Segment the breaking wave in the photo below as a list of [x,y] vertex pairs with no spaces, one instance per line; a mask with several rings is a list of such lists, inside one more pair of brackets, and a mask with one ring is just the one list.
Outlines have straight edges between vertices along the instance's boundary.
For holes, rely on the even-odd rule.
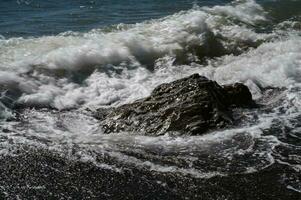
[[[268,23],[263,8],[253,1],[246,1],[245,3],[226,6],[204,7],[196,7],[190,10],[181,12],[164,18],[134,25],[118,25],[109,32],[98,29],[86,33],[68,32],[55,36],[51,36],[35,38],[13,38],[0,40],[0,60],[1,78],[0,85],[5,86],[8,97],[15,99],[15,103],[23,106],[44,107],[51,107],[59,109],[74,108],[84,105],[116,105],[134,100],[148,94],[152,88],[160,83],[178,78],[177,75],[169,74],[173,71],[167,68],[163,70],[164,64],[175,65],[194,63],[203,63],[205,58],[212,58],[228,54],[240,54],[243,50],[257,46],[263,42],[273,38],[274,34],[259,34],[252,28],[255,24]],[[177,72],[187,71],[186,66],[177,68]],[[137,95],[131,94],[134,89]],[[15,95],[9,95],[10,91]],[[191,73],[187,72],[182,75]]]
[[[71,159],[91,162],[99,167],[121,173],[126,166],[158,173],[169,173],[185,175],[203,179],[241,174],[250,174],[266,169],[276,163],[290,167],[295,173],[300,173],[300,148],[301,68],[301,42],[300,21],[291,19],[280,21],[275,24],[269,12],[253,0],[236,1],[224,6],[198,7],[156,20],[131,25],[121,24],[105,29],[96,29],[85,33],[67,32],[54,36],[47,36],[31,38],[5,38],[0,36],[0,117],[11,121],[1,120],[2,133],[0,135],[1,155],[14,155],[19,143],[52,150]],[[172,81],[194,73],[198,73],[223,84],[242,82],[248,86],[256,100],[263,107],[253,110],[242,110],[247,120],[242,126],[227,130],[222,130],[201,136],[186,136],[176,137],[168,135],[157,137],[138,136],[128,133],[104,135],[96,119],[90,116],[89,110],[125,104],[146,96],[159,84]],[[300,191],[299,177],[282,177],[288,184],[288,188],[293,191]],[[18,116],[22,119],[14,121]]]

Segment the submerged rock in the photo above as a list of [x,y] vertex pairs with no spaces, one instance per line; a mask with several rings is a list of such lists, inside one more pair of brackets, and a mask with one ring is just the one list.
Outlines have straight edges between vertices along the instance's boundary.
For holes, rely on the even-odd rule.
[[115,108],[105,110],[101,109],[97,111],[96,116],[100,120],[105,133],[118,132],[124,131],[129,132],[134,132],[147,135],[160,135],[174,131],[182,133],[195,135],[200,134],[212,129],[222,128],[233,123],[231,108],[236,107],[249,106],[253,104],[252,95],[245,85],[238,83],[222,87],[215,82],[197,74],[169,83],[162,84],[155,88],[149,97],[138,100],[132,104],[128,104]]

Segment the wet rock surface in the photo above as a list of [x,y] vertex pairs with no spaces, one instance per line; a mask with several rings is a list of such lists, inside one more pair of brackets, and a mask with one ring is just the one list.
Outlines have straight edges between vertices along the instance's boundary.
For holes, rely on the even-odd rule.
[[118,132],[126,131],[127,132],[134,132],[147,135],[161,135],[172,131],[193,135],[198,135],[204,133],[209,130],[223,128],[234,123],[231,109],[234,107],[248,107],[254,104],[251,93],[247,87],[239,82],[232,85],[221,86],[205,77],[198,74],[193,74],[191,76],[168,83],[163,84],[154,89],[150,96],[146,98],[138,100],[131,104],[127,104],[116,108],[108,109],[100,109],[96,112],[95,117],[101,120],[101,124],[105,133]]

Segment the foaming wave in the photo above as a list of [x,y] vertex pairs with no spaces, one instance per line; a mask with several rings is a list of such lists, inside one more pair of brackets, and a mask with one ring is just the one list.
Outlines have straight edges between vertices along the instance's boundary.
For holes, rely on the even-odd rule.
[[[212,8],[208,8],[204,9],[206,10],[213,14],[222,15],[220,14],[227,16],[235,18],[235,19],[248,24],[254,25],[258,23],[266,21],[266,17],[262,14],[265,13],[265,12],[263,8],[253,0],[249,0],[245,1],[237,1],[238,5],[234,7],[232,6],[216,6]],[[240,3],[243,2],[245,3]]]
[[[230,55],[222,58],[211,66],[207,67],[205,71],[211,78],[221,83],[231,83],[237,81],[243,82],[249,85],[249,87],[253,90],[254,94],[261,91],[261,89],[269,86],[283,88],[290,88],[299,87],[301,81],[300,77],[301,71],[301,58],[300,54],[301,50],[300,46],[301,44],[300,36],[296,35],[277,41],[265,43],[257,48],[239,56],[234,56]],[[214,67],[218,64],[218,68]],[[257,97],[261,95],[257,93]]]
[[[265,168],[274,163],[274,159],[271,155],[273,148],[279,144],[278,140],[269,136],[262,137],[263,130],[269,128],[271,123],[269,119],[262,118],[258,124],[254,125],[247,125],[243,127],[213,132],[209,134],[201,136],[176,137],[168,135],[156,137],[150,137],[125,133],[107,135],[103,134],[97,120],[80,112],[50,112],[46,110],[27,110],[24,114],[24,119],[19,122],[3,124],[7,132],[0,134],[0,139],[5,138],[0,144],[4,151],[0,151],[0,156],[12,156],[18,153],[17,149],[24,144],[37,148],[47,149],[57,153],[68,159],[91,163],[98,167],[113,170],[119,172],[125,166],[162,173],[169,173],[195,177],[196,178],[208,179],[217,176],[226,176],[232,174],[252,173]],[[246,161],[246,156],[248,161],[243,165],[240,164]],[[231,165],[228,163],[238,163]]]
[[[3,72],[12,74],[14,82],[0,83],[10,90],[19,92],[14,97],[19,105],[38,107],[51,107],[59,109],[73,108],[82,105],[117,105],[147,95],[155,85],[181,77],[179,74],[188,74],[195,71],[194,67],[183,66],[178,69],[173,68],[178,74],[164,68],[178,64],[197,62],[201,62],[203,58],[219,56],[224,54],[242,52],[245,48],[257,46],[262,42],[274,36],[270,34],[259,34],[253,31],[253,26],[247,26],[265,21],[265,14],[262,8],[253,1],[246,1],[242,3],[234,3],[228,6],[217,6],[210,8],[196,8],[178,13],[161,19],[129,26],[122,26],[110,32],[104,32],[100,30],[93,30],[87,33],[67,33],[56,36],[23,39],[19,38],[13,38],[1,41],[0,54],[0,67]],[[136,95],[132,94],[133,90],[137,91]],[[157,66],[163,62],[163,66]]]

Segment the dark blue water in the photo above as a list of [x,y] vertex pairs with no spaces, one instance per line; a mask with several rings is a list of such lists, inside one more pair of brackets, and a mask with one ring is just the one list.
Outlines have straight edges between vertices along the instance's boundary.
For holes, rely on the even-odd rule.
[[191,9],[193,5],[208,6],[219,4],[229,3],[229,0],[71,0],[67,1],[55,0],[37,1],[39,0],[0,0],[0,35],[7,37],[25,37],[29,36],[52,35],[71,30],[74,31],[85,31],[110,25],[122,23],[130,24],[169,15],[182,10]]
[[[68,31],[87,31],[96,28],[100,28],[120,23],[131,24],[141,22],[147,20],[159,18],[184,10],[191,9],[194,5],[203,6],[224,5],[230,3],[232,0],[71,0],[67,1],[53,0],[40,1],[38,0],[0,0],[0,35],[6,37],[25,37],[47,35],[54,35]],[[267,7],[267,10],[272,10],[271,14],[276,18],[282,20],[300,14],[300,1],[295,1],[291,0],[285,1],[259,0],[257,2],[263,4]]]

